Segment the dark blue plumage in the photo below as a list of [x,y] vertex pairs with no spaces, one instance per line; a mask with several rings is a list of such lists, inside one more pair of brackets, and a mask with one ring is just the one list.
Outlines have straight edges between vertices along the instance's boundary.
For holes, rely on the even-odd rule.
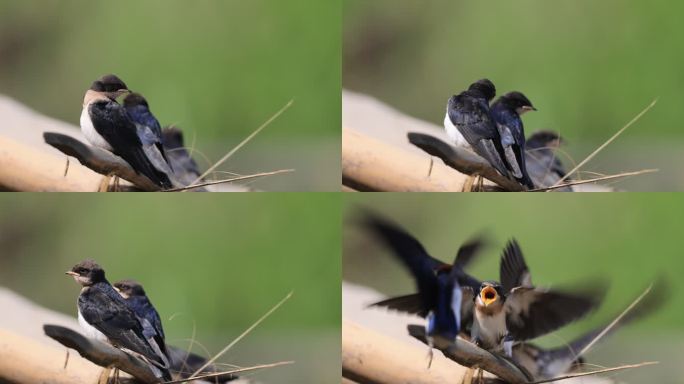
[[521,183],[531,189],[535,187],[529,176],[525,163],[525,138],[523,122],[520,115],[531,110],[536,110],[528,99],[521,92],[511,92],[500,97],[497,101],[493,103],[490,109],[491,115],[497,126],[501,140],[501,144],[504,150],[504,159],[513,177]]
[[124,107],[129,118],[135,123],[138,136],[144,145],[155,145],[168,165],[169,162],[163,145],[161,125],[152,113],[146,100],[143,96],[137,93],[129,93],[124,100]]
[[147,339],[153,338],[157,343],[162,351],[168,355],[168,353],[165,342],[165,336],[162,325],[161,319],[157,311],[147,296],[141,284],[133,280],[122,280],[115,283],[114,286],[125,301],[128,306],[142,322],[143,326],[143,333]]

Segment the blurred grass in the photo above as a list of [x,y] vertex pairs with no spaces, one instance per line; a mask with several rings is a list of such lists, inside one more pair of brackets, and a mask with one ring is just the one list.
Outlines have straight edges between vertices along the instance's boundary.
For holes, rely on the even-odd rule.
[[[340,3],[308,0],[281,1],[277,0],[201,0],[192,2],[159,0],[139,1],[34,0],[22,1],[0,0],[0,91],[16,98],[43,113],[78,125],[83,94],[91,82],[103,74],[112,72],[121,76],[131,89],[142,92],[148,99],[152,110],[163,125],[176,124],[186,132],[187,146],[195,136],[197,146],[215,161],[293,98],[294,106],[239,153],[251,152],[256,161],[252,166],[264,170],[290,166],[301,158],[297,174],[266,185],[274,189],[305,190],[339,190],[340,52]],[[285,162],[275,163],[270,151],[290,153]],[[293,154],[288,151],[291,145],[307,149]],[[269,148],[259,147],[258,143],[271,143]],[[329,167],[321,170],[320,162]]]
[[[641,183],[627,184],[637,190],[671,190],[682,181],[673,163],[684,153],[683,134],[679,122],[682,99],[681,85],[684,81],[684,51],[674,48],[684,43],[684,30],[679,17],[684,8],[684,3],[659,1],[649,2],[615,0],[599,1],[583,0],[559,3],[536,0],[480,2],[437,0],[414,1],[400,0],[344,0],[343,84],[346,88],[370,94],[408,114],[441,125],[447,98],[464,89],[474,80],[487,76],[496,84],[499,94],[514,90],[523,91],[540,111],[524,115],[526,133],[541,129],[557,129],[568,141],[568,150],[579,162],[587,152],[583,149],[598,146],[656,98],[659,104],[599,156],[607,161],[602,168],[590,163],[587,169],[616,173],[627,170],[622,164],[634,156],[647,158],[635,169],[659,168],[677,182],[650,185],[654,179],[640,177]],[[676,152],[665,160],[657,149],[650,151],[637,147],[629,154],[617,153],[627,137],[648,147],[667,141],[678,143]]]
[[[110,282],[124,278],[138,279],[161,314],[168,339],[182,346],[188,344],[180,340],[191,337],[193,326],[197,326],[197,340],[216,353],[292,290],[294,296],[221,360],[244,364],[281,360],[297,360],[293,367],[278,368],[273,374],[291,381],[331,382],[339,378],[340,281],[340,222],[338,202],[335,196],[326,194],[232,194],[227,198],[219,196],[193,200],[172,196],[163,199],[141,196],[136,199],[117,197],[106,199],[97,196],[55,195],[48,196],[24,195],[19,199],[8,197],[0,199],[0,283],[45,306],[75,316],[79,286],[63,273],[81,259],[94,258],[104,267]],[[313,370],[307,365],[314,360],[320,361],[321,369]]]

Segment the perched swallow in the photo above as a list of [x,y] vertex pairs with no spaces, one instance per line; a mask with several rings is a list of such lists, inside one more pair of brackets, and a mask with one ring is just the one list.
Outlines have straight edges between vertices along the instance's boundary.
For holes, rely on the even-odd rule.
[[84,260],[65,273],[70,275],[83,287],[78,298],[78,313],[79,321],[88,335],[93,334],[95,330],[107,339],[113,346],[139,354],[152,364],[151,366],[165,381],[172,380],[168,370],[168,360],[154,339],[145,337],[143,326],[138,318],[122,298],[106,279],[104,270],[92,260]]
[[507,178],[511,175],[510,171],[504,160],[506,155],[501,141],[501,137],[491,113],[489,104],[496,94],[496,89],[492,82],[487,79],[482,79],[470,85],[468,90],[453,96],[448,101],[444,124],[447,134],[455,145],[472,148],[477,154],[486,160],[501,174]]
[[493,118],[496,123],[501,139],[501,143],[504,149],[505,159],[514,178],[522,184],[526,186],[530,189],[534,189],[535,185],[530,178],[525,163],[525,137],[523,124],[521,116],[528,111],[536,111],[536,109],[525,95],[519,92],[515,91],[503,95],[492,104],[491,111]]
[[[555,150],[561,147],[565,142],[559,134],[553,131],[547,130],[542,130],[534,133],[529,137],[526,143],[526,150],[527,168],[531,177],[541,180],[551,178],[557,180],[566,176],[566,170],[561,161],[555,153]],[[572,180],[568,176],[565,180]]]
[[165,340],[165,336],[162,325],[161,319],[158,313],[147,296],[141,284],[134,280],[126,279],[117,282],[113,284],[114,289],[123,297],[129,307],[136,315],[143,326],[143,333],[146,339],[154,339],[163,353],[168,356]]
[[411,273],[417,285],[418,293],[385,300],[370,305],[379,306],[427,317],[427,334],[431,337],[438,335],[453,342],[463,327],[471,322],[472,314],[472,305],[461,305],[473,301],[475,290],[479,289],[479,281],[465,273],[463,269],[473,258],[484,243],[479,240],[468,243],[460,248],[453,265],[449,265],[430,256],[421,244],[411,235],[399,227],[377,216],[367,215],[364,225],[384,243]]
[[190,176],[190,180],[186,182],[189,184],[202,174],[197,164],[185,147],[183,135],[182,131],[176,127],[165,127],[162,131],[162,140],[169,163],[177,174]]
[[146,144],[143,139],[139,136],[137,124],[131,119],[125,107],[119,104],[116,100],[121,95],[130,93],[124,82],[114,75],[106,75],[92,83],[91,87],[86,92],[83,102],[83,107],[80,119],[80,125],[85,137],[92,145],[109,151],[119,156],[128,162],[135,171],[144,175],[161,187],[167,189],[173,186],[169,178],[169,166],[153,144]]
[[515,346],[513,350],[513,360],[531,374],[535,380],[548,380],[571,372],[580,367],[585,363],[582,355],[587,347],[619,329],[647,316],[658,310],[666,301],[668,289],[668,284],[663,280],[659,280],[653,286],[650,292],[628,312],[615,323],[611,323],[592,329],[571,341],[559,347],[547,349],[528,343],[522,343]]
[[533,286],[530,273],[518,243],[512,239],[507,245],[502,255],[500,266],[500,275],[501,283],[486,281],[481,284],[475,300],[474,320],[471,332],[471,339],[482,348],[492,351],[504,351],[510,358],[514,343],[533,339],[553,331],[585,315],[600,304],[604,290],[592,289],[585,293],[569,293],[553,290],[545,290]]
[[[156,118],[152,113],[149,107],[147,100],[139,93],[132,92],[126,95],[123,101],[126,112],[131,120],[135,123],[138,135],[149,157],[153,159],[156,158],[158,162],[162,163],[160,167],[165,169],[170,166],[163,144],[162,131],[161,126]],[[164,162],[159,159],[160,155]],[[148,149],[148,146],[153,147]]]

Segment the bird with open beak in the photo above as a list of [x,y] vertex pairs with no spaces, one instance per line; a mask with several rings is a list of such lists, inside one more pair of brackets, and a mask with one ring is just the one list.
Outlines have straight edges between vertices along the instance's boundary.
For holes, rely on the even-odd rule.
[[529,175],[526,167],[525,148],[526,141],[521,116],[530,111],[536,111],[536,109],[525,95],[520,92],[514,91],[506,94],[500,97],[491,105],[491,112],[498,129],[505,155],[504,158],[514,178],[529,189],[534,189],[535,186]]
[[65,274],[72,276],[76,282],[82,286],[77,303],[79,321],[87,336],[107,341],[114,346],[125,351],[133,352],[149,362],[152,369],[158,376],[166,381],[172,380],[168,370],[169,364],[167,358],[153,338],[146,338],[144,334],[144,328],[137,316],[128,306],[122,297],[114,289],[106,279],[104,270],[93,260],[86,260],[77,264]]
[[89,89],[85,93],[80,120],[81,129],[88,142],[92,145],[108,151],[124,159],[136,172],[145,176],[162,188],[167,189],[173,187],[169,176],[170,169],[164,157],[156,153],[154,143],[146,144],[139,134],[136,122],[132,120],[125,108],[117,102],[117,98],[130,92],[125,83],[115,75],[106,75],[92,83]]
[[477,254],[485,242],[481,238],[465,244],[459,250],[453,265],[445,263],[430,256],[417,239],[398,226],[376,215],[367,214],[364,220],[364,227],[383,242],[410,272],[416,283],[418,293],[384,300],[370,305],[397,310],[402,312],[416,314],[427,319],[426,330],[430,346],[434,337],[441,337],[453,342],[464,327],[468,327],[472,322],[472,304],[474,293],[479,286],[479,281],[465,273],[463,269]]
[[474,318],[471,334],[472,341],[484,349],[497,352],[504,351],[508,357],[512,357],[512,348],[516,343],[533,339],[553,331],[584,316],[599,305],[605,293],[605,287],[590,287],[584,292],[568,292],[538,288],[532,285],[531,276],[517,241],[511,239],[505,248],[501,258],[500,269],[501,283],[490,281],[483,282],[479,288],[475,301]]

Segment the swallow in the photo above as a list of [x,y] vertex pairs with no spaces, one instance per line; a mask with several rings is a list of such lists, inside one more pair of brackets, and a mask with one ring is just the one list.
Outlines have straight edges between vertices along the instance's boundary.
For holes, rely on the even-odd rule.
[[184,146],[184,140],[182,131],[176,127],[165,127],[162,131],[162,140],[164,148],[170,164],[174,170],[176,174],[186,174],[190,176],[189,184],[202,174],[198,165]]
[[162,188],[167,189],[173,186],[169,178],[168,165],[164,159],[159,159],[153,145],[145,144],[139,135],[137,125],[130,117],[125,108],[117,102],[117,98],[130,92],[125,83],[115,75],[105,75],[94,82],[85,93],[80,121],[82,132],[90,144],[113,153],[127,161],[136,172],[147,177]]
[[124,107],[128,116],[135,124],[138,136],[143,145],[146,153],[151,160],[155,160],[155,166],[168,172],[171,166],[168,160],[163,143],[161,125],[151,111],[147,101],[140,93],[131,92],[124,97],[123,101]]
[[452,96],[448,101],[444,125],[448,136],[456,146],[469,147],[477,154],[482,157],[502,175],[510,178],[511,173],[504,160],[506,156],[497,126],[491,114],[489,104],[496,94],[495,85],[488,79],[482,79],[470,85],[467,90],[457,95]]
[[122,298],[106,279],[104,270],[93,260],[85,260],[75,265],[67,274],[73,277],[75,281],[83,287],[77,301],[79,322],[88,334],[92,334],[96,330],[112,345],[125,351],[131,351],[141,356],[150,363],[154,371],[166,381],[172,380],[168,370],[169,364],[167,358],[153,338],[145,338],[144,329],[139,319]]
[[[564,141],[558,133],[548,130],[542,130],[534,133],[527,139],[526,148],[527,169],[532,178],[539,180],[544,180],[549,179],[556,180],[552,183],[547,184],[552,185],[561,178],[565,177],[566,171],[561,161],[555,154],[554,150],[560,147]],[[570,178],[565,179],[570,181]]]
[[519,92],[515,91],[506,94],[498,98],[491,106],[491,113],[496,125],[501,138],[501,143],[503,147],[505,156],[505,160],[508,165],[512,175],[516,180],[530,189],[534,189],[535,185],[530,178],[525,163],[525,143],[526,145],[523,123],[521,117],[524,113],[537,110],[525,95]]
[[516,343],[533,339],[553,331],[582,317],[599,305],[605,290],[593,288],[584,293],[568,293],[556,290],[548,290],[535,287],[532,283],[530,273],[518,243],[512,239],[504,249],[500,264],[500,282],[484,281],[479,288],[475,300],[474,318],[471,333],[471,340],[477,345],[487,350],[497,352],[504,351],[508,357],[512,357],[512,348]]
[[479,239],[465,244],[460,248],[452,265],[445,263],[430,256],[419,241],[401,228],[377,216],[367,215],[364,225],[386,245],[410,272],[416,283],[418,293],[384,300],[370,305],[383,307],[407,313],[416,314],[427,319],[426,331],[429,337],[439,336],[454,341],[463,327],[472,322],[472,305],[462,305],[473,300],[475,291],[479,286],[479,281],[464,272],[463,268],[477,255],[484,243]]
[[143,326],[143,334],[147,340],[153,338],[164,355],[168,356],[168,353],[165,341],[165,336],[162,325],[161,319],[157,311],[147,296],[141,284],[134,280],[126,279],[114,283],[113,287],[121,296],[125,301],[130,309],[134,312]]
[[661,279],[653,285],[651,291],[622,317],[615,317],[615,321],[593,329],[579,336],[563,346],[547,349],[528,343],[522,343],[514,346],[512,358],[515,362],[530,373],[535,380],[549,380],[574,371],[585,363],[583,356],[591,345],[622,328],[655,312],[662,307],[666,300],[669,290],[668,283]]

